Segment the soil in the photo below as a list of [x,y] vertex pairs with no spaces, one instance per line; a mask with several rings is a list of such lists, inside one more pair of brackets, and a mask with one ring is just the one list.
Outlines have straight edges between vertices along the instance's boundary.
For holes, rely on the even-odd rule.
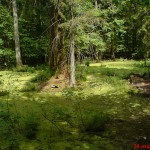
[[63,90],[68,87],[68,79],[65,78],[64,75],[60,74],[60,75],[56,77],[54,76],[48,81],[40,85],[39,89],[41,90],[39,91],[48,91],[52,93],[64,91]]
[[149,75],[145,74],[144,75],[136,74],[132,74],[134,73],[130,74],[129,81],[130,81],[130,85],[133,87],[137,88],[138,89],[138,93],[143,95],[146,96],[150,96],[150,79]]

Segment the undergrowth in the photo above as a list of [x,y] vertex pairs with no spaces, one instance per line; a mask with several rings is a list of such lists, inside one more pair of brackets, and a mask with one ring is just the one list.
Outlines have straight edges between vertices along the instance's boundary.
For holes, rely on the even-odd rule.
[[0,96],[4,96],[9,94],[9,91],[7,90],[0,90]]
[[107,114],[103,112],[97,112],[93,110],[94,111],[91,111],[87,112],[85,121],[84,130],[87,132],[94,132],[96,133],[103,132],[106,130],[106,126],[107,126],[109,122],[110,124],[110,116]]
[[24,72],[35,73],[36,69],[35,71],[35,67],[31,67],[27,65],[24,65],[18,68],[15,68],[14,71],[20,72]]
[[[134,130],[131,126],[133,122],[137,123],[141,121],[139,117],[145,117],[149,115],[149,105],[148,100],[136,96],[136,91],[132,90],[130,91],[135,95],[128,95],[128,90],[130,92],[128,80],[126,79],[131,72],[137,73],[138,72],[142,73],[145,72],[145,68],[139,68],[132,63],[124,62],[106,62],[103,64],[90,64],[90,66],[77,66],[76,78],[84,83],[75,89],[66,89],[61,96],[53,96],[48,93],[40,93],[32,92],[37,89],[38,84],[47,81],[54,73],[44,66],[36,67],[37,71],[33,74],[31,68],[32,78],[28,78],[25,85],[22,90],[27,92],[16,96],[11,93],[7,97],[0,97],[1,102],[0,105],[0,149],[17,150],[41,149],[45,150],[70,149],[76,149],[80,150],[93,149],[97,150],[102,149],[112,150],[116,149],[121,149],[121,145],[129,139],[138,139],[138,130],[144,134],[143,129],[144,131],[145,123],[141,127]],[[125,137],[127,132],[130,132],[127,137]],[[15,81],[13,82],[18,82],[21,80],[19,79]],[[118,133],[124,133],[123,136]],[[118,138],[119,142],[115,139]],[[128,143],[132,145],[132,142]],[[25,72],[23,72],[24,76]]]
[[26,83],[25,87],[24,85],[23,88],[20,89],[20,92],[24,92],[35,91],[37,90],[37,85],[32,83]]
[[47,81],[49,78],[50,80],[50,76],[51,78],[54,72],[48,69],[46,70],[39,71],[37,75],[33,78],[32,78],[30,82],[34,82],[32,83],[36,82],[41,83]]

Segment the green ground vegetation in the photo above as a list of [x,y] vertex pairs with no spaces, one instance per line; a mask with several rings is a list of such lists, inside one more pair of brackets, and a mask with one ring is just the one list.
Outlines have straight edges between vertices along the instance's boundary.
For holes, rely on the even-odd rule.
[[0,71],[0,145],[0,149],[17,150],[79,150],[121,150],[125,148],[128,150],[133,148],[134,143],[148,144],[150,135],[149,129],[150,109],[149,97],[143,97],[138,95],[136,89],[131,88],[128,78],[130,73],[136,73],[141,74],[145,73],[149,74],[149,68],[144,66],[144,62],[129,60],[119,60],[115,61],[103,61],[100,63],[89,62],[89,66],[77,64],[76,76],[78,80],[78,84],[76,88],[72,89],[70,88],[66,89],[61,92],[42,92],[38,90],[38,86],[42,83],[46,81],[52,76],[52,72],[46,70],[46,68],[42,69],[43,67],[37,69],[35,68],[31,68],[24,70]]

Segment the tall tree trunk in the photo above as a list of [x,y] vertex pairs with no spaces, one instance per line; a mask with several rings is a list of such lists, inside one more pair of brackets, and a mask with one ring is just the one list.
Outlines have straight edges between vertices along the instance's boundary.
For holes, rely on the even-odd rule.
[[18,20],[17,9],[16,0],[12,0],[13,7],[13,11],[14,25],[14,29],[15,43],[16,58],[16,66],[18,67],[22,66],[22,62],[20,48],[19,33],[18,24]]
[[58,38],[59,40],[58,31],[58,26],[59,22],[58,13],[58,8],[54,5],[56,4],[50,4],[52,5],[49,13],[50,15],[50,21],[51,19],[50,23],[52,24],[50,30],[50,34],[49,53],[48,51],[49,55],[49,60],[48,58],[50,68],[55,69],[56,71],[57,67],[57,63],[56,60],[57,60],[58,44]]
[[115,53],[114,40],[112,36],[111,37],[111,59],[114,60],[115,60]]
[[132,35],[132,51],[133,53],[136,52],[137,48],[137,31],[136,27],[135,27],[132,32],[133,32]]
[[50,6],[51,4],[49,15],[50,13],[50,23],[52,24],[50,30],[50,41],[48,51],[48,63],[50,67],[51,68],[58,71],[59,72],[61,72],[65,65],[66,61],[66,54],[64,46],[64,41],[65,33],[64,29],[60,28],[59,29],[59,24],[60,24],[64,21],[62,17],[61,18],[59,11],[62,10],[58,7],[60,7],[59,3],[61,2],[59,0],[57,5],[57,7],[55,3],[50,3]]
[[75,62],[74,47],[74,17],[73,13],[74,5],[74,0],[70,0],[70,5],[71,11],[70,12],[71,16],[70,27],[70,70],[71,68],[70,77],[70,86],[73,87],[75,86]]
[[101,61],[103,56],[103,52],[101,51],[99,51],[98,54],[98,61]]
[[95,0],[95,7],[96,11],[98,8],[98,4],[97,0]]

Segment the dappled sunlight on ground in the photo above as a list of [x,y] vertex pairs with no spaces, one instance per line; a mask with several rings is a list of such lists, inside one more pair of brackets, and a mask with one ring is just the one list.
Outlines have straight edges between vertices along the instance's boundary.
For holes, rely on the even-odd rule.
[[41,92],[45,91],[46,93],[46,91],[50,93],[50,94],[53,93],[51,94],[63,91],[64,89],[68,87],[68,81],[69,83],[68,79],[65,79],[64,75],[60,74],[57,78],[54,76],[42,86],[41,84],[41,89],[40,90]]
[[[4,123],[4,125],[0,123],[0,129],[9,129],[5,124],[10,123],[4,118],[11,116],[11,120],[14,124],[13,128],[17,131],[17,135],[14,135],[13,129],[7,133],[12,138],[17,137],[21,150],[51,150],[65,149],[76,150],[97,150],[101,149],[112,150],[122,150],[124,143],[128,149],[132,149],[135,143],[150,143],[150,130],[149,126],[150,114],[150,98],[139,96],[136,92],[132,91],[128,79],[130,72],[141,73],[141,68],[137,66],[137,62],[130,61],[118,62],[105,62],[92,64],[88,67],[86,67],[84,77],[87,79],[83,81],[78,81],[78,85],[74,89],[70,88],[59,88],[56,90],[51,90],[51,85],[55,84],[61,86],[59,79],[52,78],[48,83],[47,86],[44,86],[45,90],[33,90],[21,92],[18,87],[36,85],[37,83],[32,83],[31,81],[37,74],[35,73],[3,71],[0,72],[0,79],[2,82],[1,86],[4,89],[11,90],[10,94],[4,96],[0,96],[0,118]],[[3,137],[3,133],[0,132],[1,141],[0,144],[4,147],[10,143],[10,139],[5,143],[6,139]],[[108,122],[103,116],[99,119],[99,115],[104,113],[109,118]],[[96,125],[103,124],[104,121],[107,126],[95,126]],[[146,69],[142,68],[142,74]],[[80,71],[84,71],[82,67]],[[96,115],[94,119],[91,118]],[[94,126],[96,128],[93,132]]]
[[21,72],[5,71],[0,71],[0,80],[2,77],[2,83],[1,87],[4,89],[11,90],[9,91],[15,92],[13,91],[18,91],[24,87],[25,84],[26,86],[26,83],[30,81],[36,74],[37,73],[33,74],[26,72],[21,73]]

